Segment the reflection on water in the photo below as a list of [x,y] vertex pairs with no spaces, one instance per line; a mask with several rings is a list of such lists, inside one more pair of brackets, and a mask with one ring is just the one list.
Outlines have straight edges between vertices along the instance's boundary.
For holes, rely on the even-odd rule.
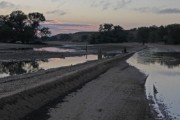
[[180,97],[179,93],[180,89],[179,84],[180,86],[180,66],[179,68],[180,62],[180,53],[176,52],[168,52],[164,50],[156,49],[151,48],[140,52],[136,54],[128,60],[128,63],[138,68],[142,71],[146,73],[148,76],[148,78],[146,82],[146,92],[148,99],[150,99],[155,103],[153,106],[159,114],[159,118],[165,120],[173,119],[175,120],[179,120],[180,118]]
[[87,62],[88,61],[97,60],[97,55],[89,55],[85,56],[79,56],[73,57],[57,58],[52,58],[48,59],[48,62],[39,62],[39,67],[44,69],[46,70],[52,68],[62,67],[64,66],[75,65],[81,63]]
[[39,64],[37,62],[33,61],[22,61],[20,62],[1,62],[0,65],[0,78],[12,75],[22,74],[26,73],[35,72],[38,70],[39,70]]
[[35,72],[42,69],[46,70],[48,69],[61,67],[65,66],[74,65],[81,63],[82,63],[93,60],[97,60],[97,55],[89,55],[85,56],[78,56],[74,57],[58,58],[51,58],[47,60],[39,61],[27,61],[11,62],[0,62],[0,78],[2,78],[8,76],[20,74]]
[[40,51],[53,52],[75,52],[75,50],[73,49],[57,48],[58,47],[45,47],[43,48],[35,48],[32,50],[36,51]]
[[147,49],[147,50],[142,51],[144,52],[139,52],[138,55],[137,59],[138,63],[149,65],[150,64],[155,64],[157,63],[161,65],[161,66],[165,66],[169,68],[173,68],[179,66],[180,64],[180,52],[157,52],[158,49],[154,50],[150,51],[152,50]]

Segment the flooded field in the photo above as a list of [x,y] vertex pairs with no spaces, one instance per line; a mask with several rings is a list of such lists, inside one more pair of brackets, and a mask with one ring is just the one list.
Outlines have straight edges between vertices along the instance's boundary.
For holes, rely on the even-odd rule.
[[[85,50],[78,48],[74,49],[76,48],[65,47],[63,48],[60,46],[55,46],[57,47],[52,47],[26,48],[14,48],[1,50],[2,53],[5,54],[5,60],[0,60],[0,78],[1,78],[14,75],[29,73],[36,72],[40,70],[46,70],[48,69],[61,67],[79,64],[80,63],[82,63],[93,60],[97,60],[98,59],[97,50],[95,50],[92,54],[90,48],[89,50]],[[118,54],[122,54],[121,53],[116,51],[117,52],[101,53],[100,57],[102,54],[102,58],[107,58],[115,56]],[[75,55],[70,55],[67,57],[63,56],[71,53]],[[50,57],[48,56],[52,55],[55,54],[54,57]],[[89,55],[84,55],[83,57],[83,54],[87,54]],[[23,59],[18,59],[22,57]],[[89,53],[86,52],[88,51]],[[26,55],[29,54],[28,56]]]
[[150,48],[143,51],[137,53],[132,57],[128,60],[128,63],[136,67],[147,74],[148,76],[146,84],[146,95],[150,102],[150,105],[152,105],[158,114],[158,115],[157,119],[166,120],[179,120],[180,118],[180,98],[179,93],[180,89],[179,84],[180,86],[180,53],[178,52],[173,52],[165,50],[153,48]]
[[42,69],[45,70],[53,68],[56,68],[66,66],[75,65],[81,63],[88,62],[86,61],[96,60],[98,59],[97,55],[88,55],[86,56],[77,56],[73,57],[57,58],[51,58],[46,60],[28,61],[9,62],[0,62],[0,78],[6,77],[8,76],[22,74],[27,73],[36,72]]

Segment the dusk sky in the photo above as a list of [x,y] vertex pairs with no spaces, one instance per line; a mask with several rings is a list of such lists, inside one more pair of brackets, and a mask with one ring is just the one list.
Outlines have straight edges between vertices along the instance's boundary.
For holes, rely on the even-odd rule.
[[71,33],[81,31],[93,31],[98,30],[99,24],[108,23],[112,23],[115,25],[121,25],[124,29],[128,29],[136,27],[145,26],[157,25],[157,26],[161,25],[165,25],[175,23],[180,23],[180,0],[0,0],[0,11],[1,15],[9,14],[14,10],[23,10],[26,14],[30,12],[39,12],[44,14],[47,20],[44,24],[45,26],[50,27],[53,34],[62,33]]

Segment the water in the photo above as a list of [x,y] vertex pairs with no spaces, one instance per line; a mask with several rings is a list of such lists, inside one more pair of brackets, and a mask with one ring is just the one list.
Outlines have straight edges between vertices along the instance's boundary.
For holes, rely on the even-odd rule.
[[147,74],[148,76],[146,84],[146,93],[147,97],[153,104],[151,104],[158,113],[157,119],[168,120],[172,119],[175,120],[180,120],[180,93],[179,95],[180,87],[180,53],[178,52],[168,52],[170,51],[155,48],[151,48],[140,52],[136,54],[127,61],[130,64],[136,67]]
[[97,60],[97,55],[89,55],[85,56],[78,56],[74,57],[56,58],[51,58],[46,60],[34,61],[27,61],[9,62],[0,62],[0,78],[1,78],[14,75],[29,73],[36,72],[43,69],[44,70],[66,66],[75,65],[81,63],[87,62],[88,61]]
[[35,48],[32,50],[36,51],[40,51],[53,52],[76,52],[76,50],[74,49],[58,48],[59,47],[44,47],[42,48]]

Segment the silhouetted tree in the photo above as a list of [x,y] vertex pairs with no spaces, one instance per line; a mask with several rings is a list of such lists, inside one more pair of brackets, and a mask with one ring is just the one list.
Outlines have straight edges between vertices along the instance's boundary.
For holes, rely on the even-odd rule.
[[114,31],[122,31],[123,29],[121,26],[117,25],[118,26],[114,26]]
[[51,34],[51,31],[50,33],[49,28],[45,27],[44,27],[39,30],[40,32],[39,33],[40,37],[45,37]]
[[94,44],[103,43],[118,43],[125,42],[127,41],[126,37],[127,39],[127,35],[126,33],[121,26],[117,25],[119,26],[115,26],[112,24],[103,24],[105,25],[100,25],[99,28],[99,32],[98,34],[94,34],[92,37],[90,41],[90,43]]
[[99,32],[103,32],[103,25],[100,25],[99,28]]
[[142,41],[143,45],[144,43],[148,42],[149,34],[149,29],[146,27],[140,27],[142,28],[138,28],[138,32],[137,36],[141,43]]
[[142,41],[147,42],[164,42],[166,44],[180,44],[180,24],[172,24],[167,26],[163,26],[157,27],[158,26],[144,27],[138,28],[138,39],[137,37],[138,41],[144,42]]
[[113,24],[109,24],[105,23],[105,24],[102,25],[102,23],[99,27],[99,32],[110,32],[113,28]]
[[24,12],[17,10],[19,11],[14,11],[9,15],[1,15],[0,18],[0,38],[1,42],[13,42],[20,41],[23,43],[29,43],[34,40],[38,38],[44,37],[49,35],[50,34],[49,28],[45,28],[40,26],[40,22],[44,22],[45,20],[45,18],[43,14],[37,12],[33,13],[29,13],[27,16]]
[[64,41],[68,40],[71,40],[72,39],[71,35],[67,34],[62,34],[60,38],[62,40],[66,40]]
[[88,35],[82,35],[81,38],[82,41],[87,41],[88,37]]
[[167,32],[168,36],[167,34],[168,38],[168,41],[167,42],[171,44],[179,44],[180,42],[180,25],[178,24],[171,24],[173,25],[168,25],[166,28]]

